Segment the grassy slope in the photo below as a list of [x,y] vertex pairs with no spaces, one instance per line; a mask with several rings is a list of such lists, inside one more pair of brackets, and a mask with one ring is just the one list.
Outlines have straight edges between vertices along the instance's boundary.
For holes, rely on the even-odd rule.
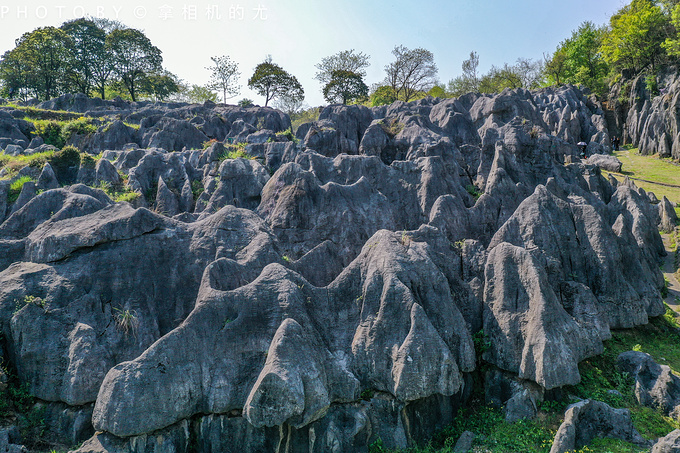
[[[671,162],[670,160],[661,159],[651,156],[643,156],[637,153],[637,149],[623,149],[613,154],[623,163],[622,174],[613,174],[617,179],[621,180],[623,175],[667,184],[671,184],[680,186],[680,166]],[[680,188],[669,187],[640,181],[634,181],[637,186],[642,188],[646,191],[650,191],[655,193],[660,200],[662,196],[666,196],[670,201],[680,205]],[[680,206],[676,206],[676,211],[680,217]],[[603,171],[605,175],[608,173]]]
[[[452,452],[458,438],[465,429],[480,434],[475,442],[474,452],[516,453],[548,453],[555,433],[562,421],[564,411],[568,404],[578,399],[590,398],[600,400],[618,408],[625,407],[630,409],[636,429],[647,439],[656,439],[680,427],[680,421],[665,416],[657,410],[641,406],[635,401],[632,378],[617,371],[615,364],[616,358],[620,353],[634,349],[649,353],[658,363],[670,366],[674,373],[680,375],[680,325],[674,312],[668,308],[665,316],[650,320],[650,324],[632,329],[613,331],[612,338],[605,343],[605,352],[601,355],[584,361],[579,365],[582,381],[579,385],[565,389],[562,400],[541,403],[538,419],[510,424],[504,422],[501,410],[485,407],[483,393],[477,393],[465,411],[459,414],[451,425],[435,435],[428,445],[405,450],[409,453],[443,453]],[[680,167],[654,157],[640,155],[633,149],[620,151],[615,154],[623,163],[624,175],[671,184],[680,185]],[[610,439],[596,439],[591,444],[574,453],[613,453],[642,452],[647,451],[626,442]],[[654,193],[660,198],[665,195],[671,202],[680,203],[680,189],[636,181],[636,185]],[[376,443],[368,451],[375,453],[388,451]],[[623,175],[614,174],[620,180]]]

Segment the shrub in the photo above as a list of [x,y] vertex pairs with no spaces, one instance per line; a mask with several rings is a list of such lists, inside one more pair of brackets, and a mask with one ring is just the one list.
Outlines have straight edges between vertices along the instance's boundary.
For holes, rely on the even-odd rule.
[[63,185],[69,185],[74,183],[76,179],[81,160],[81,155],[78,149],[72,146],[66,146],[60,151],[55,153],[48,161],[53,168],[58,181]]
[[204,150],[208,149],[209,147],[218,142],[218,140],[216,139],[211,139],[211,140],[203,142],[202,145]]
[[35,133],[42,138],[45,143],[56,147],[61,148],[65,145],[65,141],[62,135],[62,123],[54,120],[37,120],[33,122],[35,129]]
[[278,137],[284,137],[289,141],[298,142],[298,140],[294,134],[291,127],[283,131],[276,133],[277,138]]

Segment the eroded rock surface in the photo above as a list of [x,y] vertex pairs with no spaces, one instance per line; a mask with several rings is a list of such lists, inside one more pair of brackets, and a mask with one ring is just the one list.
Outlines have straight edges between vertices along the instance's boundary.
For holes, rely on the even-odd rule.
[[[534,91],[508,90],[496,95],[469,94],[457,99],[426,99],[370,109],[362,106],[328,106],[316,122],[300,126],[292,141],[288,116],[269,108],[103,101],[68,95],[44,105],[115,118],[79,144],[93,152],[103,151],[101,160],[84,159],[71,176],[84,183],[61,187],[68,180],[56,167],[25,167],[10,177],[31,176],[19,194],[0,180],[0,329],[6,341],[5,356],[34,395],[50,404],[94,409],[58,419],[64,432],[84,432],[83,415],[97,432],[79,452],[261,451],[360,452],[380,438],[387,448],[407,448],[450,421],[469,397],[480,360],[486,361],[488,383],[509,382],[507,391],[487,391],[489,401],[505,407],[508,421],[532,417],[545,392],[579,382],[578,362],[601,352],[611,328],[633,327],[663,313],[658,259],[665,251],[656,227],[668,208],[652,206],[649,196],[630,182],[604,179],[598,166],[577,162],[577,141],[589,142],[589,154],[608,152],[609,136],[600,104],[572,86]],[[490,348],[476,358],[472,337],[483,329]],[[2,115],[0,119],[19,128],[23,124]]]

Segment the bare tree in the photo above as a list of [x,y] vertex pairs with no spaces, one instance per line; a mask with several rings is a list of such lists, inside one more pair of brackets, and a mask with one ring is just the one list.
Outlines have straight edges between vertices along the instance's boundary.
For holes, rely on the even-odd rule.
[[231,60],[229,56],[222,56],[218,57],[211,57],[213,65],[205,68],[211,72],[211,77],[207,87],[213,90],[221,91],[223,95],[223,104],[229,98],[236,96],[240,93],[240,87],[237,82],[240,75],[237,63]]
[[361,52],[357,52],[352,49],[339,52],[331,56],[323,58],[321,62],[315,66],[318,71],[315,76],[315,79],[319,80],[324,86],[332,80],[332,75],[334,71],[346,71],[358,74],[363,78],[367,77],[364,69],[370,65],[369,62],[370,56],[366,55]]
[[396,60],[385,67],[386,76],[385,83],[393,89],[398,98],[407,102],[415,97],[418,92],[426,92],[436,84],[438,70],[432,52],[422,48],[410,49],[403,46],[396,46],[392,52]]

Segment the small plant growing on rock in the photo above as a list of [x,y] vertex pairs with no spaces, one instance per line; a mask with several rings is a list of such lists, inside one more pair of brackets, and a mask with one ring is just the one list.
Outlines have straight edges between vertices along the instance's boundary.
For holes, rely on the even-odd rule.
[[128,309],[122,310],[124,309],[113,308],[114,312],[114,320],[117,328],[121,331],[127,336],[131,333],[136,339],[139,326],[139,320],[135,311]]
[[24,176],[11,183],[8,196],[8,201],[10,204],[16,202],[20,194],[24,184],[30,181],[35,181],[28,176]]
[[212,139],[202,143],[203,149],[204,150],[208,149],[209,147],[218,142],[218,140],[216,139]]
[[401,234],[400,241],[401,244],[406,247],[410,247],[409,246],[411,242],[411,238],[404,229]]
[[479,190],[475,185],[470,184],[466,186],[466,191],[476,200],[481,196],[481,192]]

